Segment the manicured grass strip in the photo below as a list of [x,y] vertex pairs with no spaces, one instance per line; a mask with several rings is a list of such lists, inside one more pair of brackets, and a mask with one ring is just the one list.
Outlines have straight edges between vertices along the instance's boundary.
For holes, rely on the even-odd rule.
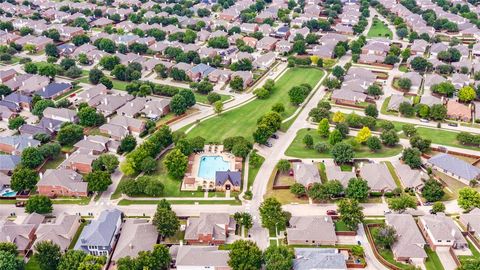
[[36,257],[37,256],[32,256],[28,262],[25,266],[24,270],[41,270],[40,266]]
[[386,37],[390,39],[392,39],[393,35],[392,31],[389,29],[387,23],[386,23],[382,21],[377,18],[374,18],[371,26],[367,34],[367,37]]
[[[313,137],[314,145],[321,142],[327,143],[328,140],[319,136],[316,130],[312,129],[302,129],[298,131],[296,136],[292,143],[288,148],[285,153],[288,157],[305,158],[332,158],[331,152],[320,153],[314,149],[306,148],[303,142],[303,139],[305,135],[309,134]],[[382,149],[376,152],[372,152],[365,146],[360,145],[356,150],[354,158],[363,158],[368,157],[373,158],[377,158],[394,156],[398,154],[402,151],[402,146],[398,145],[394,147],[390,147],[382,146]]]
[[227,137],[238,136],[243,136],[250,140],[253,140],[252,135],[257,126],[257,120],[266,113],[269,112],[274,104],[281,103],[285,106],[285,112],[281,114],[284,119],[288,117],[294,113],[297,107],[291,104],[289,100],[288,92],[293,86],[297,86],[303,83],[307,83],[313,87],[317,84],[324,74],[323,70],[312,68],[289,68],[280,78],[276,83],[276,87],[270,97],[264,100],[256,99],[240,107],[211,118],[200,123],[188,133],[188,137],[200,136],[204,138],[209,142],[220,142]]
[[425,249],[426,253],[427,253],[428,257],[425,262],[425,266],[427,270],[444,270],[444,268],[437,254],[428,247],[426,245]]
[[480,148],[474,146],[464,145],[458,142],[456,138],[458,133],[456,132],[440,129],[420,127],[417,127],[417,134],[424,138],[432,140],[432,143],[437,144],[467,149],[474,150],[480,150]]
[[383,163],[385,163],[397,186],[403,190],[403,188],[400,180],[391,162],[390,161],[386,161]]
[[73,204],[84,205],[88,205],[91,199],[91,197],[84,197],[86,198],[74,199],[53,199],[52,202],[54,204]]
[[326,183],[328,180],[326,173],[326,168],[324,163],[323,162],[319,162],[318,165],[319,173],[322,183]]
[[82,222],[79,227],[77,231],[72,239],[72,240],[69,246],[69,249],[73,249],[81,234],[81,233],[86,225],[87,225],[87,222]]
[[[207,95],[202,94],[195,92],[194,93],[195,97],[197,102],[205,104],[209,104],[207,97]],[[224,102],[230,99],[232,97],[229,95],[220,94],[221,99],[220,101]]]
[[261,156],[259,156],[261,161],[257,167],[249,166],[248,175],[248,190],[252,187],[259,170],[265,160],[265,158]]
[[346,225],[343,221],[336,221],[334,222],[335,226],[335,231],[350,231]]
[[[205,205],[241,205],[241,201],[237,200],[168,200],[169,203],[174,205],[176,204],[181,205],[179,204],[190,205],[196,204]],[[118,205],[126,206],[131,205],[141,205],[158,204],[159,200],[135,200],[123,199],[119,201]]]

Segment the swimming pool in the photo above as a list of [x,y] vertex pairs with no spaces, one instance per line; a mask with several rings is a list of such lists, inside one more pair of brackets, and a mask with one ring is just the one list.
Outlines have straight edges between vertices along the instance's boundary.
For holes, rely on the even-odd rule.
[[17,193],[18,192],[16,192],[9,188],[6,188],[0,191],[0,197],[15,197]]
[[223,157],[219,156],[205,156],[201,157],[199,166],[198,177],[205,178],[203,179],[213,180],[215,179],[215,175],[217,171],[226,171],[230,169],[230,162],[224,160]]

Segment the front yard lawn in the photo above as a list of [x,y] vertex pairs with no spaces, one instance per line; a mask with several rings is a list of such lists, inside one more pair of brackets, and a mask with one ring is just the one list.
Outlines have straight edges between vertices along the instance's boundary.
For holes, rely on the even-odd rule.
[[390,161],[386,161],[383,163],[385,163],[397,186],[403,190],[403,187],[401,182],[391,162]]
[[[306,148],[303,142],[303,139],[305,135],[309,134],[313,137],[314,145],[321,142],[327,142],[328,140],[319,136],[316,130],[312,129],[302,129],[297,132],[297,134],[292,144],[288,148],[284,154],[290,157],[301,158],[332,158],[332,155],[328,152],[324,153],[320,153],[314,149],[310,149]],[[372,152],[365,146],[360,146],[355,152],[355,158],[364,158],[368,157],[373,158],[377,158],[394,156],[398,154],[402,151],[402,146],[398,145],[394,147],[390,147],[382,146],[382,149],[376,152]]]
[[367,34],[367,37],[373,38],[374,37],[386,37],[390,39],[392,39],[393,35],[392,31],[388,28],[388,24],[382,21],[377,18],[374,18],[371,26]]
[[425,266],[427,270],[444,270],[443,266],[436,252],[433,251],[428,247],[426,245],[425,250],[426,252],[428,257],[425,262]]
[[200,123],[188,133],[189,137],[201,136],[209,142],[220,142],[227,137],[238,136],[243,136],[252,141],[252,134],[255,130],[257,125],[257,120],[266,113],[269,112],[274,104],[281,103],[285,106],[285,112],[281,114],[284,119],[288,117],[294,113],[297,107],[291,104],[289,100],[288,91],[293,87],[303,83],[307,83],[314,87],[324,75],[324,71],[316,68],[290,68],[276,82],[276,86],[274,91],[270,97],[264,100],[256,99],[240,107],[211,118]]
[[265,160],[265,158],[261,156],[260,157],[260,161],[261,159],[260,165],[259,163],[258,167],[254,167],[250,165],[249,167],[248,174],[248,185],[247,190],[250,190],[253,185],[254,182],[257,174],[260,168]]
[[29,260],[25,266],[25,270],[41,270],[40,266],[37,259],[35,255],[33,255]]
[[[197,102],[205,104],[209,104],[207,97],[207,95],[201,94],[195,91],[193,91]],[[224,102],[230,99],[232,97],[229,95],[220,94],[221,99],[220,101]]]
[[474,150],[480,150],[480,148],[478,147],[460,144],[456,138],[458,133],[442,129],[419,127],[417,129],[417,134],[421,136],[422,138],[426,138],[432,140],[432,143],[437,144],[467,149]]
[[[392,264],[393,264],[398,267],[405,270],[413,270],[416,268],[412,265],[410,265],[399,262],[397,262],[394,258],[393,252],[389,249],[379,249],[378,246],[380,246],[376,243],[373,244],[377,247],[377,249],[378,251],[383,258]],[[373,236],[378,229],[379,228],[374,227],[370,229],[372,236],[372,238],[375,239]]]

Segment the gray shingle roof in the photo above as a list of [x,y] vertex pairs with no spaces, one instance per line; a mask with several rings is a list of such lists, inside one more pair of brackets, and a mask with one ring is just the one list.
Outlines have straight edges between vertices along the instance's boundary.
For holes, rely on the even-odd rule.
[[480,175],[480,169],[462,160],[448,154],[440,154],[429,158],[428,163],[440,168],[450,173],[460,177],[469,181],[476,178]]
[[106,210],[101,213],[98,219],[94,220],[84,228],[75,246],[75,250],[84,250],[83,246],[84,247],[89,246],[109,246],[113,237],[117,229],[116,224],[121,218],[122,212],[116,209],[112,209],[110,210]]
[[426,258],[427,255],[424,249],[424,246],[426,243],[413,218],[410,214],[387,214],[386,217],[387,224],[395,228],[397,235],[397,240],[394,244],[392,248],[393,252],[397,257],[412,258]]
[[241,172],[237,171],[217,171],[216,174],[215,179],[216,185],[222,185],[228,180],[230,180],[234,186],[240,186],[241,184]]
[[10,171],[14,169],[20,162],[21,161],[21,157],[16,155],[0,155],[0,170],[3,171]]
[[344,255],[340,254],[336,249],[324,248],[295,248],[296,259],[294,259],[293,268],[295,270],[302,270],[321,269],[325,270],[332,269],[338,270],[339,269],[347,269],[346,263]]

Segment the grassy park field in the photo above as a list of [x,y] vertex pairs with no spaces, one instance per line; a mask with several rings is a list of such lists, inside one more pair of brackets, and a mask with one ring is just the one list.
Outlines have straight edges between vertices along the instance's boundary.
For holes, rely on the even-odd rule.
[[367,34],[367,37],[371,38],[378,37],[386,37],[390,39],[392,39],[393,35],[392,31],[389,29],[387,24],[377,18],[374,18],[373,21],[372,25],[369,30]]
[[284,73],[276,83],[274,91],[270,97],[266,99],[256,99],[242,106],[209,119],[200,123],[188,133],[188,137],[202,136],[209,142],[220,142],[227,137],[236,136],[243,136],[252,141],[252,134],[256,128],[256,123],[259,118],[270,110],[273,105],[277,103],[282,103],[285,107],[285,112],[281,114],[284,119],[292,115],[297,108],[289,102],[288,91],[293,87],[303,83],[307,83],[314,87],[320,81],[324,74],[324,71],[313,68],[291,68]]

